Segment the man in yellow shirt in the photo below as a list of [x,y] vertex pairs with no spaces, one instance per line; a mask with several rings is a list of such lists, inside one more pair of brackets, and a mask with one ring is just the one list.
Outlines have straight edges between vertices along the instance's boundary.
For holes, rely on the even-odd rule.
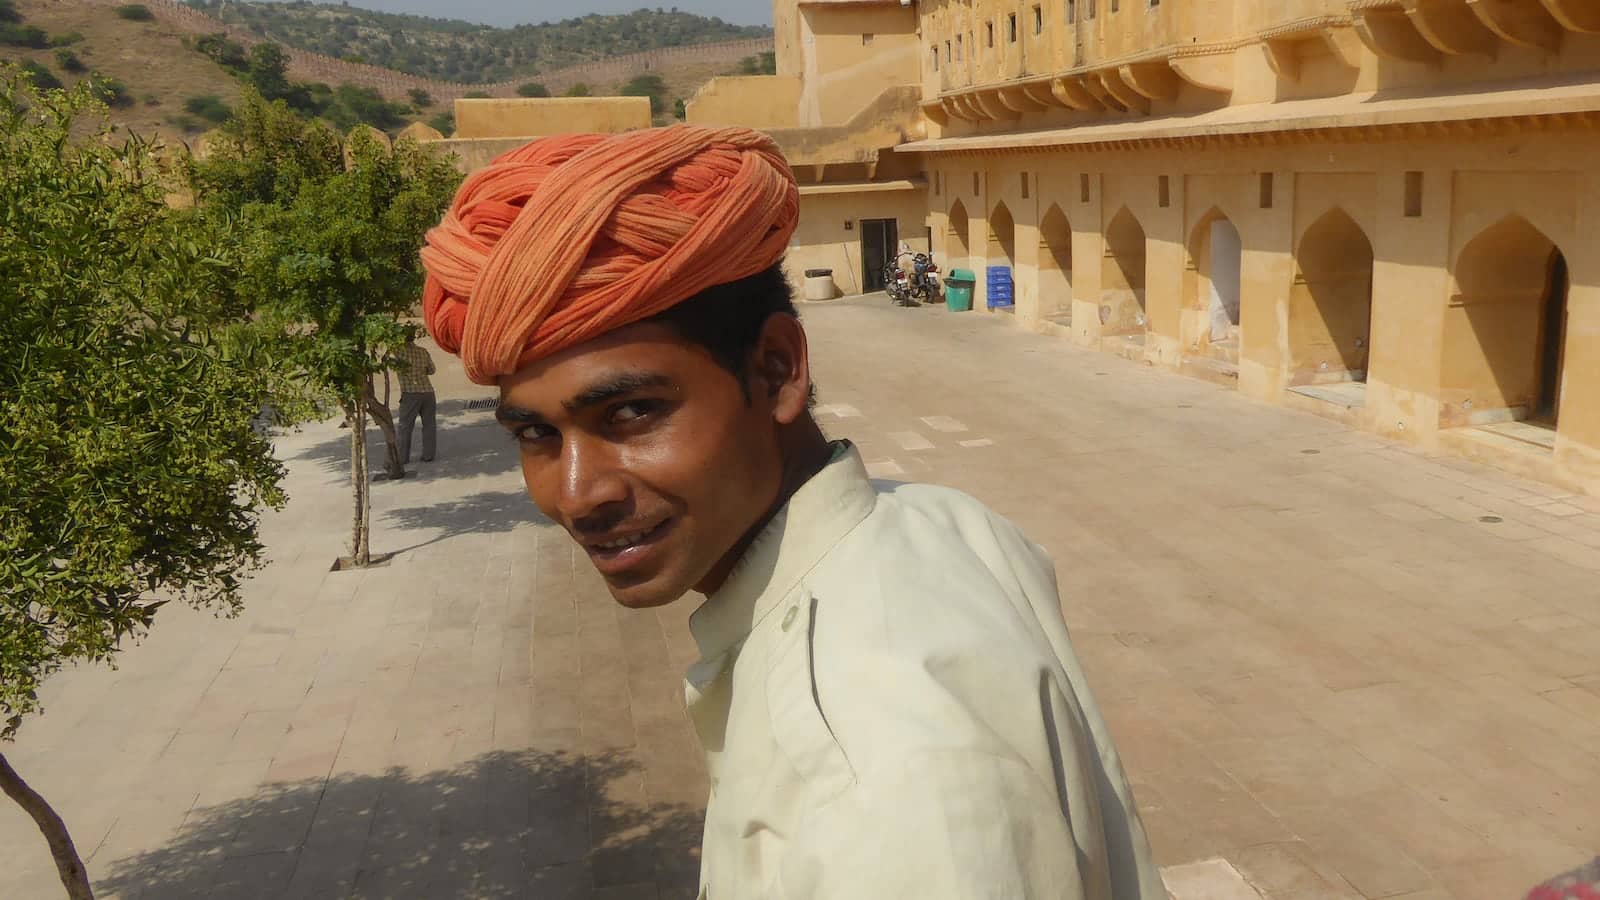
[[444,348],[460,352],[469,378],[500,387],[499,420],[517,439],[525,482],[533,501],[583,547],[620,604],[639,610],[704,595],[690,623],[702,657],[687,673],[687,707],[704,749],[712,783],[702,853],[701,898],[845,900],[1008,898],[1123,900],[1165,897],[1127,781],[1067,637],[1050,560],[1011,524],[969,496],[936,486],[871,483],[854,446],[826,438],[810,413],[813,391],[807,341],[780,264],[798,216],[796,185],[771,140],[750,131],[681,127],[607,137],[580,136],[535,142],[469,178],[422,255],[431,273],[423,302],[430,329]]

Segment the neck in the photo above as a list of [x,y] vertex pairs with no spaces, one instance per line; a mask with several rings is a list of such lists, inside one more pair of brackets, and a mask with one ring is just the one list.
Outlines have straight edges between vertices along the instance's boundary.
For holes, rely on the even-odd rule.
[[779,434],[779,448],[783,467],[778,494],[773,502],[713,569],[695,590],[708,596],[720,588],[759,534],[797,491],[828,464],[832,454],[830,443],[808,413],[802,419]]

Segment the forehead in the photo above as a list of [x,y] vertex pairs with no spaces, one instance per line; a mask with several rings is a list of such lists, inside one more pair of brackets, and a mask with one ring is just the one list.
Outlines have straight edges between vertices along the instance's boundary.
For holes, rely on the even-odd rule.
[[624,374],[658,375],[675,384],[690,384],[720,369],[708,351],[682,337],[675,329],[660,323],[640,323],[622,328],[530,364],[500,380],[501,397],[527,406],[549,406],[559,404],[598,383],[613,380]]

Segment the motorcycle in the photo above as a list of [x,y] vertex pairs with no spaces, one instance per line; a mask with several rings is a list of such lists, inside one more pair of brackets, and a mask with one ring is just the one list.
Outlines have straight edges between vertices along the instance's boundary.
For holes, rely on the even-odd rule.
[[902,270],[897,261],[892,261],[885,266],[883,273],[884,291],[897,306],[910,306],[919,305],[912,297],[912,285],[911,278]]
[[913,270],[910,281],[910,295],[920,301],[927,303],[937,303],[941,298],[941,286],[938,276],[940,269],[934,261],[931,253],[917,253],[913,258]]

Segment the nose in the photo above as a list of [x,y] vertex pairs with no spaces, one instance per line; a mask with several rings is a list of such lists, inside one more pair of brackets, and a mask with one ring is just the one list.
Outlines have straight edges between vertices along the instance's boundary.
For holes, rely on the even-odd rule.
[[[565,520],[581,527],[586,520],[611,518],[612,511],[607,508],[626,500],[628,495],[626,481],[617,457],[608,443],[578,437],[565,440],[562,447],[560,481],[557,508]],[[602,529],[610,526],[605,521],[592,523]]]

